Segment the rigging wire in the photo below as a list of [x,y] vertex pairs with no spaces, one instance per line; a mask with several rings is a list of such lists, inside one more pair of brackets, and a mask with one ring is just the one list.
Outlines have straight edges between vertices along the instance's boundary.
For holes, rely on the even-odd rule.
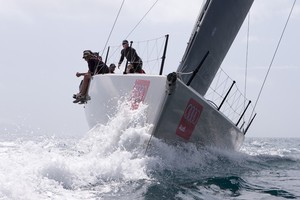
[[276,48],[274,53],[270,64],[265,77],[262,85],[257,98],[251,114],[250,117],[250,121],[252,117],[257,104],[260,97],[265,84],[266,80],[268,76],[274,60],[280,45],[282,39],[285,32],[287,26],[290,19],[290,17],[293,11],[295,4],[297,0],[294,0],[294,2],[289,13],[287,20],[284,27],[281,35]]
[[[152,9],[156,4],[158,1],[159,0],[156,0],[154,3],[146,13],[141,19],[129,33],[125,38],[126,39],[129,37],[138,26],[147,15]],[[119,16],[119,14],[122,8],[125,1],[126,0],[123,0],[122,4],[119,11],[118,15],[115,21],[116,23],[116,21]],[[103,50],[102,53],[102,55],[107,45],[108,41],[107,41]],[[114,55],[119,48],[120,50],[120,46],[118,49],[117,47],[113,53]]]
[[113,31],[117,21],[119,17],[121,11],[123,7],[125,0],[123,0],[118,12],[112,27],[106,42],[102,51],[101,57],[103,55],[104,51],[106,48],[108,43]]
[[138,26],[147,15],[152,9],[156,4],[158,1],[159,0],[156,0],[152,6],[150,8],[141,19],[135,26],[131,31],[125,38],[128,38],[132,33]]
[[[247,36],[246,52],[246,56],[245,60],[246,58],[245,69],[246,67],[245,72],[245,76],[244,91],[244,95],[247,96],[247,83],[248,67],[248,63],[249,47],[249,41],[250,25],[250,12],[249,10],[248,17],[248,21]],[[244,99],[244,109],[246,106],[246,102]],[[245,117],[244,115],[244,119],[245,121]]]
[[[164,46],[164,43],[166,36],[161,36],[159,37],[141,41],[136,41],[135,44],[135,48],[139,53],[140,57],[143,58],[143,68],[147,69],[147,73],[154,74],[155,71],[160,69],[160,65],[161,63],[162,57],[161,57]],[[108,58],[108,62],[115,62],[119,60],[119,54],[117,54],[117,51],[120,50],[120,45],[115,45],[113,46],[109,46],[112,53],[109,54]]]

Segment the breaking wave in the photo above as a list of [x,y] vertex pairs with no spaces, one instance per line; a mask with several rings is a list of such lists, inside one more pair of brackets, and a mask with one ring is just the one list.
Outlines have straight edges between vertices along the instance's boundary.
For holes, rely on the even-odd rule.
[[[244,145],[240,152],[230,151],[214,148],[199,148],[192,144],[186,144],[170,145],[156,138],[150,136],[152,125],[147,123],[146,116],[147,112],[147,105],[140,105],[136,111],[120,104],[117,114],[111,118],[106,125],[100,124],[91,129],[83,138],[79,139],[50,137],[23,138],[0,141],[0,199],[155,199],[229,199],[236,198],[240,199],[281,198],[294,199],[299,198],[300,165],[299,140],[276,140],[251,138],[246,140]],[[285,186],[281,185],[284,180]]]

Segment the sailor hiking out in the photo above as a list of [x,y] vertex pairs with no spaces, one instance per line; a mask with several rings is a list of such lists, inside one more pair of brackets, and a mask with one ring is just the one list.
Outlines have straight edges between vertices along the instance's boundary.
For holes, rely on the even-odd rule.
[[109,73],[109,70],[107,65],[102,61],[102,57],[98,55],[100,54],[98,53],[93,52],[90,50],[87,50],[83,51],[83,59],[85,59],[88,64],[88,72],[82,73],[77,72],[76,75],[78,77],[83,76],[83,79],[80,84],[79,89],[79,93],[73,95],[74,100],[73,103],[80,103],[80,104],[84,103],[88,100],[90,99],[87,93],[91,77],[95,75],[96,74],[100,74]]

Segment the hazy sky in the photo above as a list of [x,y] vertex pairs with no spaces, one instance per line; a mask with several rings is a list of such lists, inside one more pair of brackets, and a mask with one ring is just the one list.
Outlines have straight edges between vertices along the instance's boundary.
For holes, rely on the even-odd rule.
[[[83,72],[87,70],[87,65],[82,58],[82,50],[89,49],[96,51],[102,51],[122,1],[116,0],[0,0],[0,65],[1,69],[0,78],[0,90],[1,94],[0,107],[0,134],[7,132],[72,135],[84,135],[88,129],[87,124],[82,106],[73,104],[72,94],[77,92],[80,79],[74,76],[77,71]],[[300,109],[298,104],[300,95],[299,88],[300,80],[300,29],[300,4],[298,0],[295,7],[259,102],[256,109],[258,116],[246,136],[275,137],[300,137],[298,124]],[[256,0],[251,8],[250,17],[250,31],[248,69],[248,98],[255,100],[271,60],[292,4],[294,0]],[[175,71],[181,58],[202,4],[201,0],[160,0],[128,39],[138,41],[161,37],[166,34],[170,35],[167,57],[164,74]],[[108,44],[119,45],[153,4],[156,0],[126,0],[118,21]],[[239,88],[244,89],[244,76],[247,28],[247,23],[244,23],[238,36],[223,63],[222,67],[233,79],[237,80]]]

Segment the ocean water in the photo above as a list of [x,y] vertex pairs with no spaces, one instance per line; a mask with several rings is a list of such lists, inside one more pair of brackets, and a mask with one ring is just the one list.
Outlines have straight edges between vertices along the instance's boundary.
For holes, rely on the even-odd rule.
[[155,138],[150,138],[148,133],[152,126],[144,122],[146,109],[142,107],[134,111],[124,109],[116,114],[108,124],[96,126],[81,138],[40,136],[33,133],[11,134],[7,132],[0,134],[0,200],[14,199],[18,200],[65,199],[91,199],[95,200],[106,199],[112,200],[117,199],[143,199],[148,200],[175,199],[179,200],[222,199],[300,199],[300,138],[246,138],[245,142],[240,151],[228,151],[215,148],[197,148],[191,144],[181,144],[177,146],[171,146]]

